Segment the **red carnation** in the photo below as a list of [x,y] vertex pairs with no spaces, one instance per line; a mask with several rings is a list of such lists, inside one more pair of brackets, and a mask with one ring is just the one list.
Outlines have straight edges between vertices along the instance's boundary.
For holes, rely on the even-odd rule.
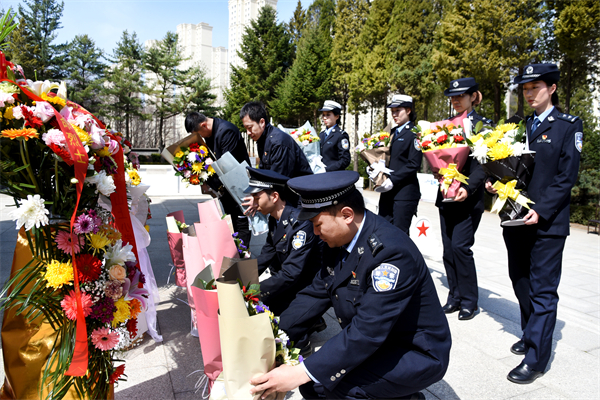
[[438,137],[436,141],[437,141],[439,145],[440,144],[444,143],[448,138],[449,137],[445,134]]
[[432,141],[425,141],[421,143],[421,147],[426,148],[430,146],[431,142]]
[[123,375],[125,367],[125,364],[123,364],[115,368],[114,372],[110,375],[109,382],[111,384],[113,384]]
[[457,142],[461,142],[465,140],[461,135],[457,135],[455,136],[454,137],[454,141]]
[[131,340],[132,339],[136,337],[138,332],[137,325],[137,318],[132,318],[128,320],[126,324],[126,328],[130,335]]
[[198,152],[200,148],[199,144],[197,143],[192,143],[191,145],[190,143],[189,150],[192,152]]
[[132,146],[130,141],[126,140],[125,139],[124,144],[131,148]]
[[58,156],[63,159],[63,161],[69,165],[71,167],[74,163],[72,159],[68,150],[61,147],[53,143],[48,145],[53,152]]
[[82,282],[89,282],[97,280],[101,273],[102,261],[99,259],[89,254],[83,254],[76,257],[77,266],[79,281]]
[[37,129],[43,126],[43,123],[41,119],[34,115],[32,111],[31,111],[26,107],[21,107],[22,113],[26,121],[25,123],[25,127],[29,126],[30,127],[36,129]]

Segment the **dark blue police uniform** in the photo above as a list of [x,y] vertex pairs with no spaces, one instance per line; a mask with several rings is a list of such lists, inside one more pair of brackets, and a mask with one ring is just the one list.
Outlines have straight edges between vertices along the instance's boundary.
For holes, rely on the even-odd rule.
[[477,123],[481,121],[482,122],[484,126],[495,126],[495,125],[492,120],[484,117],[480,115],[474,110],[468,115],[468,117],[472,123],[473,129],[474,129]]
[[291,178],[299,176],[312,174],[312,170],[306,157],[298,145],[290,135],[267,123],[264,131],[257,142],[260,159],[259,169],[266,169],[274,171]]
[[310,284],[320,268],[319,238],[314,235],[312,223],[298,220],[300,210],[287,203],[278,223],[271,215],[269,219],[269,231],[266,242],[261,251],[258,261],[259,274],[270,268],[271,277],[261,282],[261,299],[277,316],[286,310],[298,292]]
[[[237,161],[241,163],[245,161],[249,164],[250,162],[247,149],[243,139],[237,127],[233,124],[227,121],[217,118],[213,118],[212,133],[210,137],[204,139],[208,147],[215,155],[217,159],[221,158],[225,153],[229,152]],[[243,215],[237,203],[232,197],[228,191],[224,189],[220,180],[215,173],[208,179],[207,184],[213,189],[221,193],[220,201],[226,214],[230,214],[235,231],[238,232],[238,237],[243,240],[244,244],[248,246],[251,239],[251,233],[247,217]]]
[[395,128],[390,136],[390,154],[389,169],[393,171],[389,177],[393,184],[391,191],[381,193],[379,203],[379,215],[408,234],[412,218],[416,213],[418,204],[421,194],[417,174],[422,162],[422,153],[412,129],[415,125],[411,121],[399,132],[399,126]]
[[349,138],[348,134],[344,131],[336,124],[332,129],[328,135],[326,135],[326,129],[319,134],[320,144],[320,149],[322,158],[322,162],[326,165],[326,171],[329,172],[341,170],[345,170],[351,162]]
[[[293,341],[304,335],[318,317],[333,306],[342,330],[303,362],[313,381],[301,386],[300,390],[305,398],[396,398],[413,394],[442,379],[448,366],[451,341],[448,323],[441,309],[434,285],[421,253],[407,235],[381,217],[365,210],[362,224],[350,253],[346,251],[347,246],[331,249],[312,284],[299,293],[288,309],[281,316],[280,327],[286,331]],[[289,186],[301,195],[303,207],[300,218],[314,217],[315,205],[334,205],[346,195],[356,190],[353,186],[359,175],[352,171],[338,171],[313,177],[301,177],[289,181]]]
[[583,129],[581,120],[577,117],[562,113],[555,108],[531,135],[532,116],[527,118],[527,130],[530,150],[535,151],[534,166],[532,177],[526,192],[534,204],[530,207],[540,215],[538,224],[503,228],[503,236],[507,247],[509,267],[509,273],[521,312],[521,323],[526,351],[524,362],[534,370],[543,372],[549,363],[552,347],[552,336],[556,322],[558,297],[557,291],[562,267],[562,254],[567,235],[569,235],[570,195],[578,174]]

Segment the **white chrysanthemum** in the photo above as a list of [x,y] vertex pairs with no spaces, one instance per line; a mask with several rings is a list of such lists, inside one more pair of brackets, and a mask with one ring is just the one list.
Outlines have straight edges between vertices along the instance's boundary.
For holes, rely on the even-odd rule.
[[357,145],[356,150],[358,152],[365,150],[366,148],[364,144],[364,143],[361,142]]
[[478,160],[479,164],[483,164],[487,162],[487,156],[488,148],[483,141],[484,140],[479,140],[474,146],[472,151],[471,156]]
[[452,136],[453,135],[463,135],[463,131],[462,128],[456,128],[451,131]]
[[106,260],[106,265],[111,266],[116,264],[124,266],[126,261],[135,261],[136,259],[134,254],[132,251],[132,245],[128,244],[124,246],[122,241],[120,238],[113,246],[109,246],[107,250],[104,255],[104,259]]
[[302,141],[302,145],[306,146],[311,143],[307,140],[303,140],[305,141]]
[[518,142],[511,145],[510,146],[511,150],[512,148],[512,155],[515,156],[520,156],[522,155],[524,150],[525,150],[525,144],[523,143]]
[[197,153],[195,152],[190,152],[187,157],[187,160],[192,163],[195,162],[197,162]]
[[422,132],[423,132],[428,129],[430,129],[431,124],[429,121],[419,120],[417,124],[418,124]]
[[206,171],[202,171],[199,176],[199,177],[202,181],[206,181],[209,177],[208,173]]
[[34,225],[36,228],[47,225],[49,222],[47,215],[50,212],[45,208],[44,201],[39,194],[33,195],[28,195],[26,200],[21,200],[21,205],[10,213],[10,217],[16,222],[16,230],[20,229],[25,224],[25,230],[29,231]]
[[442,130],[442,131],[436,133],[435,136],[436,139],[442,136],[447,135],[447,133],[446,132]]
[[107,176],[104,170],[99,172],[99,173],[91,177],[87,177],[85,180],[86,183],[96,185],[96,189],[105,196],[110,196],[116,189],[112,176]]
[[426,135],[421,138],[421,142],[430,141],[435,141],[436,137],[435,135],[431,134],[427,135]]

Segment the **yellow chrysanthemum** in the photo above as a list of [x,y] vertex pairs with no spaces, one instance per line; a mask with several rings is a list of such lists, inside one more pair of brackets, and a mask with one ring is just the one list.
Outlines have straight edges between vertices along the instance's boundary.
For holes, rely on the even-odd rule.
[[128,301],[130,308],[131,319],[132,318],[137,318],[137,316],[141,313],[142,309],[142,305],[141,305],[140,301],[134,298],[134,299]]
[[83,145],[89,144],[91,142],[91,138],[89,134],[84,130],[78,126],[74,124],[70,124],[74,129]]
[[472,136],[468,139],[473,143],[475,143],[479,141],[482,137],[481,133],[476,135]]
[[178,151],[175,155],[176,158],[182,158],[184,155],[185,154],[181,151]]
[[135,186],[139,185],[141,183],[141,179],[137,171],[135,170],[129,170],[127,171],[132,185]]
[[512,149],[507,145],[502,143],[498,143],[492,147],[488,150],[488,155],[492,161],[506,158],[512,155]]
[[212,165],[208,167],[208,172],[212,174],[215,174],[216,173],[213,167],[212,166]]
[[504,124],[497,126],[495,130],[502,131],[500,132],[505,133],[517,128],[517,124],[513,123],[508,123]]
[[208,153],[208,149],[204,146],[200,146],[200,151],[201,149],[204,153],[202,154],[204,154]]
[[503,133],[498,131],[493,131],[488,138],[484,140],[484,143],[489,147],[491,147],[496,143],[503,137]]
[[7,106],[5,110],[4,115],[3,115],[5,119],[10,120],[14,119],[13,110],[14,106]]
[[110,150],[109,152],[108,146],[105,146],[105,147],[101,149],[96,151],[96,154],[101,157],[106,157],[111,155]]
[[203,168],[203,163],[197,162],[195,162],[192,166],[193,173],[194,172],[198,174],[202,172]]
[[113,246],[122,236],[121,233],[109,225],[103,225],[101,228],[99,233],[100,233],[106,237],[110,242]]
[[104,249],[107,245],[111,243],[111,241],[103,234],[89,234],[88,237],[91,247],[94,248],[94,253],[95,255],[96,251]]
[[64,263],[57,260],[52,260],[48,265],[47,263],[46,271],[43,278],[47,281],[46,287],[52,287],[56,289],[60,288],[64,285],[70,284],[74,278],[73,268],[70,261]]
[[26,128],[24,129],[6,129],[2,131],[0,135],[7,138],[13,139],[22,138],[26,141],[31,138],[38,138],[38,132],[33,128]]
[[113,314],[112,328],[118,325],[127,321],[130,317],[131,313],[130,306],[126,300],[122,297],[114,303],[116,309]]
[[66,101],[58,96],[50,97],[45,93],[42,93],[41,98],[46,101],[53,104],[60,106],[61,108],[65,106],[66,105]]

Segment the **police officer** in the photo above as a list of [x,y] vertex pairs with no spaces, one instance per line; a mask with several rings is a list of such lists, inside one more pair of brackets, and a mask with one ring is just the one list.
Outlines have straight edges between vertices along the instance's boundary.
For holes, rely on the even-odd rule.
[[[461,184],[456,197],[450,202],[444,201],[441,191],[438,191],[436,205],[439,209],[441,230],[443,246],[443,259],[447,277],[449,289],[447,301],[443,308],[444,312],[448,314],[459,311],[458,320],[470,320],[475,316],[478,310],[478,288],[475,264],[472,249],[475,239],[475,234],[484,211],[484,186],[486,175],[478,161],[472,157],[468,157],[460,173],[468,177],[468,184]],[[452,105],[457,113],[463,113],[466,109],[473,125],[482,120],[486,125],[491,125],[492,121],[478,115],[472,107],[480,102],[482,97],[474,78],[462,78],[450,82],[449,88],[444,91],[445,95],[451,97]]]
[[417,173],[421,165],[422,155],[420,147],[412,130],[416,116],[412,97],[405,95],[394,95],[391,102],[387,107],[391,109],[393,119],[397,125],[392,132],[390,138],[390,158],[389,167],[392,171],[389,175],[389,179],[385,180],[380,190],[385,192],[380,195],[379,206],[379,214],[403,231],[408,234],[413,214],[416,215],[420,192]]
[[474,106],[480,104],[482,100],[482,95],[479,89],[479,85],[472,76],[467,78],[462,78],[451,81],[448,89],[444,90],[444,95],[450,98],[453,107],[458,115],[466,111],[468,116],[472,123],[473,127],[480,121],[482,121],[484,125],[493,125],[493,121],[480,115],[474,110]]
[[287,182],[290,188],[300,194],[302,203],[301,219],[310,219],[314,227],[314,231],[332,250],[310,286],[300,292],[287,310],[281,316],[280,328],[287,332],[292,340],[300,338],[317,318],[333,306],[342,330],[298,366],[282,366],[251,380],[254,393],[266,390],[265,396],[274,391],[285,392],[299,386],[304,398],[425,398],[419,391],[443,378],[448,365],[451,342],[448,324],[440,306],[433,283],[421,253],[407,235],[381,217],[365,210],[363,198],[354,185],[359,176],[355,171],[338,171],[312,176],[295,178]]
[[[293,206],[298,202],[297,196],[286,188],[286,183],[289,178],[270,170],[261,170],[248,167],[249,187],[244,191],[254,197],[258,206],[258,211],[265,215],[269,215],[269,231],[266,242],[258,259],[259,275],[269,268],[272,276],[261,282],[261,299],[276,315],[280,315],[289,305],[299,291],[310,284],[320,267],[319,239],[314,235],[312,224],[308,221],[302,221],[297,218],[300,210]],[[326,329],[323,325],[320,330]]]
[[[509,273],[521,312],[522,338],[510,348],[513,353],[525,356],[522,362],[508,374],[507,378],[514,383],[529,384],[544,373],[550,358],[552,347],[552,337],[556,322],[558,297],[557,290],[561,273],[564,244],[569,233],[570,193],[577,179],[582,143],[582,121],[577,117],[558,111],[557,83],[561,74],[555,64],[533,64],[524,67],[524,74],[516,77],[513,82],[522,85],[525,99],[536,112],[526,119],[527,141],[530,150],[535,151],[535,164],[527,192],[533,203],[523,226],[503,227],[503,235],[508,253]],[[489,181],[486,186],[491,193],[495,192]]]
[[267,113],[262,103],[258,102],[249,102],[243,106],[240,112],[240,118],[247,133],[257,144],[260,160],[259,169],[266,169],[274,171],[280,174],[291,178],[312,173],[308,160],[298,145],[290,135],[272,126],[268,121]]
[[[243,139],[237,127],[233,124],[219,118],[208,118],[203,114],[196,112],[191,112],[186,116],[185,123],[185,128],[188,133],[197,133],[204,138],[206,144],[218,159],[228,152],[240,163],[245,162],[250,163],[247,149]],[[220,200],[221,200],[225,213],[230,214],[235,231],[238,232],[238,237],[243,240],[244,244],[248,246],[251,238],[251,233],[249,227],[248,218],[242,214],[239,206],[227,190],[225,190],[217,175],[215,174],[205,183],[212,189],[221,194]]]
[[319,134],[322,161],[326,166],[326,171],[328,172],[346,169],[350,163],[351,158],[350,153],[349,137],[347,133],[341,129],[337,124],[343,107],[337,102],[330,100],[326,100],[322,108],[318,110],[322,112],[322,120],[326,129]]

